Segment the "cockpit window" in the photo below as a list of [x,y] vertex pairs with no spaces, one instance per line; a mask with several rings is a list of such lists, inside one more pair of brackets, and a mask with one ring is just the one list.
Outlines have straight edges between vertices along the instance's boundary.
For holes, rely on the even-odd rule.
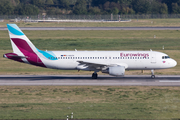
[[171,58],[169,56],[165,56],[165,59]]
[[162,56],[162,59],[169,59],[171,57],[167,56]]

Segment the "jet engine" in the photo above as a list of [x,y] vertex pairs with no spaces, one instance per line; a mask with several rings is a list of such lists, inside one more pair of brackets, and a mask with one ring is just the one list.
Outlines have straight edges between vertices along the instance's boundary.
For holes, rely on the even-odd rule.
[[109,67],[109,74],[113,76],[124,76],[125,71],[125,67],[123,66],[111,66],[113,67]]

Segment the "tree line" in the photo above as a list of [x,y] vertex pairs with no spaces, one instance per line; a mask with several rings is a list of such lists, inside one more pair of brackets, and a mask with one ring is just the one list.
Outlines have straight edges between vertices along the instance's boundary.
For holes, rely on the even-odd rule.
[[60,15],[64,14],[77,15],[88,15],[119,14],[180,14],[180,0],[0,0],[0,15],[36,15],[40,14],[45,13],[48,15]]

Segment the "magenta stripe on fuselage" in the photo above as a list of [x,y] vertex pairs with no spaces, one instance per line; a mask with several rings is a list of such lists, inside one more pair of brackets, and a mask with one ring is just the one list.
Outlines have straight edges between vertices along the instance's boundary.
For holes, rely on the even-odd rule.
[[42,62],[41,60],[31,48],[25,40],[17,38],[11,38],[11,39],[19,49],[27,58],[26,58],[30,64],[36,65],[37,66],[46,67]]

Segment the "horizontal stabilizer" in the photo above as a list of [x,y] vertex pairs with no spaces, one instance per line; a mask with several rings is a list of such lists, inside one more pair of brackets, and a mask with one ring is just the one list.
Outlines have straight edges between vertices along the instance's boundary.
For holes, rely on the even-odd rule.
[[13,58],[29,58],[26,56],[18,56],[17,54],[11,53],[6,53],[8,54],[4,54],[3,57],[6,58],[10,58],[8,57]]

